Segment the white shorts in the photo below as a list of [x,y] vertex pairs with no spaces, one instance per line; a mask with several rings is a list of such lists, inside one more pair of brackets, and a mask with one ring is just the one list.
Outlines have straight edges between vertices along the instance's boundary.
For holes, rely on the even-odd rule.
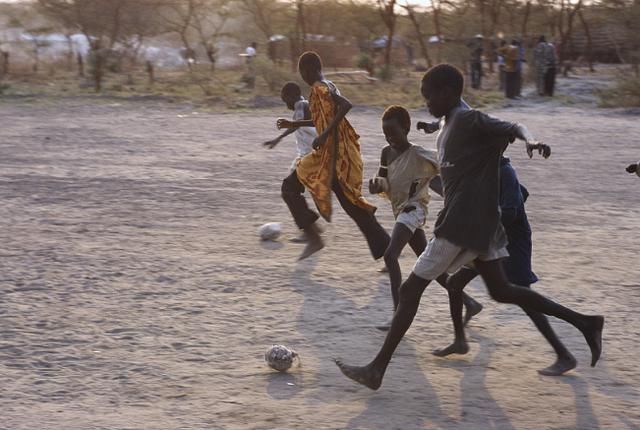
[[415,206],[417,207],[409,212],[401,212],[396,219],[396,223],[400,223],[406,226],[413,233],[417,229],[421,228],[425,225],[426,221],[426,215],[424,209],[419,206]]
[[485,253],[480,253],[476,251],[456,245],[446,239],[434,237],[429,241],[425,250],[419,257],[414,266],[413,273],[421,278],[428,280],[434,280],[445,272],[450,273],[454,273],[462,267],[472,262],[477,259],[484,261],[490,261],[508,257],[509,253],[505,247],[490,246],[489,250]]

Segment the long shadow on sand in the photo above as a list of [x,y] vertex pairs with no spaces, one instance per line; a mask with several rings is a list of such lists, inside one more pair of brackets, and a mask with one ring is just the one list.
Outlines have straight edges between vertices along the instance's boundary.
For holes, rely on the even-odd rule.
[[469,336],[478,342],[480,349],[471,363],[448,359],[439,360],[437,366],[457,369],[463,373],[460,385],[461,398],[460,402],[462,420],[458,424],[460,429],[501,429],[509,430],[515,428],[501,406],[491,395],[486,386],[486,378],[492,353],[492,343],[490,339],[468,329]]
[[[393,366],[400,370],[391,370],[383,388],[378,392],[373,392],[350,381],[343,376],[331,359],[340,354],[350,362],[364,362],[384,338],[384,334],[374,328],[375,323],[373,308],[377,311],[378,307],[390,308],[390,299],[388,282],[385,276],[380,277],[378,288],[372,288],[371,300],[360,308],[349,296],[333,286],[317,281],[311,277],[315,262],[303,262],[297,266],[292,276],[291,284],[294,290],[302,295],[304,301],[297,319],[297,328],[307,341],[307,346],[319,360],[314,377],[305,379],[305,384],[314,387],[306,390],[305,396],[310,402],[325,403],[345,403],[362,402],[363,411],[346,424],[346,428],[390,429],[433,428],[458,429],[458,423],[452,420],[441,407],[437,394],[429,382],[420,366],[413,343],[407,338],[397,350]],[[360,345],[365,344],[366,348],[357,348],[352,339],[361,339]]]

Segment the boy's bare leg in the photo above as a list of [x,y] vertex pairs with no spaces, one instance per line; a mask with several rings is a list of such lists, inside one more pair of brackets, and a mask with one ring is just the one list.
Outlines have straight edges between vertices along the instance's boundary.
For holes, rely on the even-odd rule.
[[340,184],[336,179],[332,185],[332,189],[343,209],[356,224],[363,234],[366,240],[373,258],[376,260],[384,256],[384,254],[389,245],[390,239],[389,235],[383,227],[378,222],[374,214],[352,203],[344,193]]
[[504,272],[501,261],[497,260],[489,261],[483,261],[476,259],[475,264],[476,268],[482,277],[492,298],[498,302],[515,304],[521,307],[525,312],[533,311],[557,317],[571,324],[581,331],[591,350],[592,357],[590,366],[594,367],[600,357],[602,349],[602,333],[604,322],[604,316],[595,316],[585,315],[574,311],[544,297],[531,289],[515,286],[509,283]]
[[[464,321],[465,326],[471,318],[483,309],[482,305],[466,293],[462,292],[462,298],[464,306],[466,310]],[[410,247],[412,248],[416,256],[419,256],[426,249],[427,241],[423,230],[417,229],[409,242]],[[443,287],[447,288],[447,283],[448,275],[444,274],[437,278],[437,282]],[[463,284],[466,285],[469,281],[468,281]],[[476,274],[473,276],[477,276],[477,272]]]
[[305,188],[298,178],[295,170],[288,177],[283,180],[281,191],[283,199],[289,208],[294,220],[300,229],[302,229],[307,238],[307,244],[304,251],[298,259],[301,260],[310,256],[324,247],[316,221],[320,216],[309,208],[303,195]]
[[367,365],[361,367],[348,365],[336,359],[336,363],[344,375],[351,379],[376,391],[380,387],[385,372],[394,352],[407,330],[409,329],[418,309],[421,297],[430,280],[423,279],[412,273],[402,285],[399,292],[399,302],[398,307],[394,315],[390,329],[385,339],[383,346],[373,361]]
[[[403,249],[415,234],[419,234],[420,229],[416,229],[414,233],[405,225],[401,223],[395,223],[391,236],[390,244],[384,254],[384,260],[389,274],[394,313],[398,307],[399,297],[399,291],[402,280],[401,270],[398,259]],[[391,323],[390,321],[386,323],[375,327],[383,331],[389,330]]]
[[[545,314],[529,310],[525,310],[526,313],[533,322],[537,328],[553,348],[557,356],[556,360],[552,365],[538,371],[538,373],[547,376],[559,376],[575,368],[577,364],[577,360],[560,340],[551,326]],[[530,286],[522,286],[525,288],[530,288]]]
[[[452,354],[466,354],[469,350],[468,344],[466,338],[464,328],[466,321],[463,321],[462,314],[464,299],[463,288],[478,275],[475,271],[467,268],[463,268],[447,278],[445,286],[449,295],[449,304],[451,317],[454,328],[454,342],[450,345],[444,348],[435,350],[432,354],[442,357]],[[474,314],[479,312],[483,306],[469,297],[469,299],[476,303],[479,308]],[[467,307],[467,316],[472,312]]]

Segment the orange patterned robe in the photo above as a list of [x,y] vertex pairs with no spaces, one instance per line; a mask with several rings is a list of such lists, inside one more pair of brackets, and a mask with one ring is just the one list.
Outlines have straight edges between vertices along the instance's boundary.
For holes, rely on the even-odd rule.
[[[299,161],[296,170],[298,178],[310,193],[320,213],[325,220],[330,221],[332,212],[331,198],[332,188],[332,180],[335,175],[346,197],[355,205],[373,213],[377,209],[362,196],[363,168],[363,163],[360,150],[359,136],[345,117],[339,124],[335,132],[331,134],[321,148],[308,154]],[[317,82],[312,86],[309,101],[309,106],[313,122],[319,135],[325,130],[334,117],[336,107],[331,92],[339,93],[333,83],[326,81]],[[338,135],[336,150],[336,131]]]

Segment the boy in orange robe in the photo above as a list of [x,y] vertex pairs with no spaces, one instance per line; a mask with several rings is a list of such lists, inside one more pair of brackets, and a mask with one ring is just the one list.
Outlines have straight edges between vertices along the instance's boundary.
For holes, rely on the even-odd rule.
[[315,126],[318,134],[313,144],[314,150],[300,160],[295,170],[283,183],[282,192],[283,198],[289,207],[296,224],[304,231],[308,239],[307,245],[299,259],[305,259],[325,246],[315,223],[319,216],[308,207],[302,194],[306,188],[313,198],[319,212],[325,220],[330,221],[332,212],[331,195],[332,190],[345,211],[356,223],[364,235],[374,259],[378,259],[383,256],[389,242],[389,236],[375,218],[376,207],[369,203],[362,195],[363,166],[358,135],[345,117],[352,106],[332,82],[325,79],[322,73],[322,61],[316,52],[306,52],[300,57],[298,67],[302,78],[311,88],[309,99],[312,120],[291,121],[284,119],[278,119],[277,124],[278,129]]

